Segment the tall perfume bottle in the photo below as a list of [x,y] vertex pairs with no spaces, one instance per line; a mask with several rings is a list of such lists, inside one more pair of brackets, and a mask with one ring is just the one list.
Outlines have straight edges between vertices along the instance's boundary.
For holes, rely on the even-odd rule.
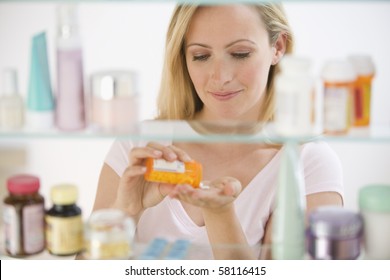
[[23,99],[18,90],[17,73],[15,69],[4,69],[2,78],[2,90],[0,96],[0,129],[10,130],[14,130],[21,129],[24,124],[24,104]]
[[83,70],[82,51],[77,14],[77,6],[74,4],[62,4],[58,6],[58,27],[57,50],[57,93],[56,116],[56,125],[58,129],[68,131],[80,130],[86,127],[85,104],[84,93]]

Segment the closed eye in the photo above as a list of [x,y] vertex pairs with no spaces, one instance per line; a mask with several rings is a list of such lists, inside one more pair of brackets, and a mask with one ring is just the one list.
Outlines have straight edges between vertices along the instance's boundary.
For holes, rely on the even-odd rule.
[[193,61],[205,61],[211,56],[207,54],[203,54],[205,55],[194,55],[193,57]]
[[239,59],[244,59],[249,57],[250,56],[250,52],[236,52],[231,54],[234,58]]

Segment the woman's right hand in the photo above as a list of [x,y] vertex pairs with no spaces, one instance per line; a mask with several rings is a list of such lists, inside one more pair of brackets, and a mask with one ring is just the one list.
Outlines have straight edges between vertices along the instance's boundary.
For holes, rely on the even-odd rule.
[[191,161],[191,158],[182,150],[172,145],[166,146],[154,142],[150,142],[144,147],[136,147],[131,150],[129,154],[129,165],[124,172],[120,180],[116,199],[114,203],[114,207],[123,210],[133,217],[141,215],[144,210],[148,208],[156,205],[162,201],[173,189],[174,185],[170,184],[147,182],[144,179],[144,173],[146,172],[145,161],[149,157],[158,159],[161,158],[170,161],[179,160],[184,162],[187,161]]

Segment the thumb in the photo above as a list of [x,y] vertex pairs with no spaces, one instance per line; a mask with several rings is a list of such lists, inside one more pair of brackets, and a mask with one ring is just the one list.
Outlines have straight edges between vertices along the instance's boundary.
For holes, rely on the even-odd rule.
[[241,183],[237,179],[230,177],[225,177],[222,182],[223,186],[223,194],[229,196],[237,197],[240,193],[242,189],[242,187]]

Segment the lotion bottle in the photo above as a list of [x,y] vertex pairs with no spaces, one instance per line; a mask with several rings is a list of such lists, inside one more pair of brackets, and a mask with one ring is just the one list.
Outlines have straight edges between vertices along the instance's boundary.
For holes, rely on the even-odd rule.
[[304,192],[304,183],[298,155],[298,148],[296,143],[287,142],[282,150],[282,154],[279,173],[276,200],[276,208],[273,215],[272,250],[272,258],[280,260],[291,259],[303,259],[305,254],[305,210],[306,206]]
[[4,69],[3,73],[2,86],[2,90],[0,98],[0,129],[9,130],[17,130],[22,128],[24,124],[24,102],[22,96],[19,94],[17,82],[17,74],[16,70],[12,69]]
[[82,51],[77,14],[77,6],[73,4],[63,4],[58,7],[58,27],[57,50],[57,89],[56,124],[58,129],[66,131],[72,131],[84,129],[86,125],[83,73],[83,68]]

